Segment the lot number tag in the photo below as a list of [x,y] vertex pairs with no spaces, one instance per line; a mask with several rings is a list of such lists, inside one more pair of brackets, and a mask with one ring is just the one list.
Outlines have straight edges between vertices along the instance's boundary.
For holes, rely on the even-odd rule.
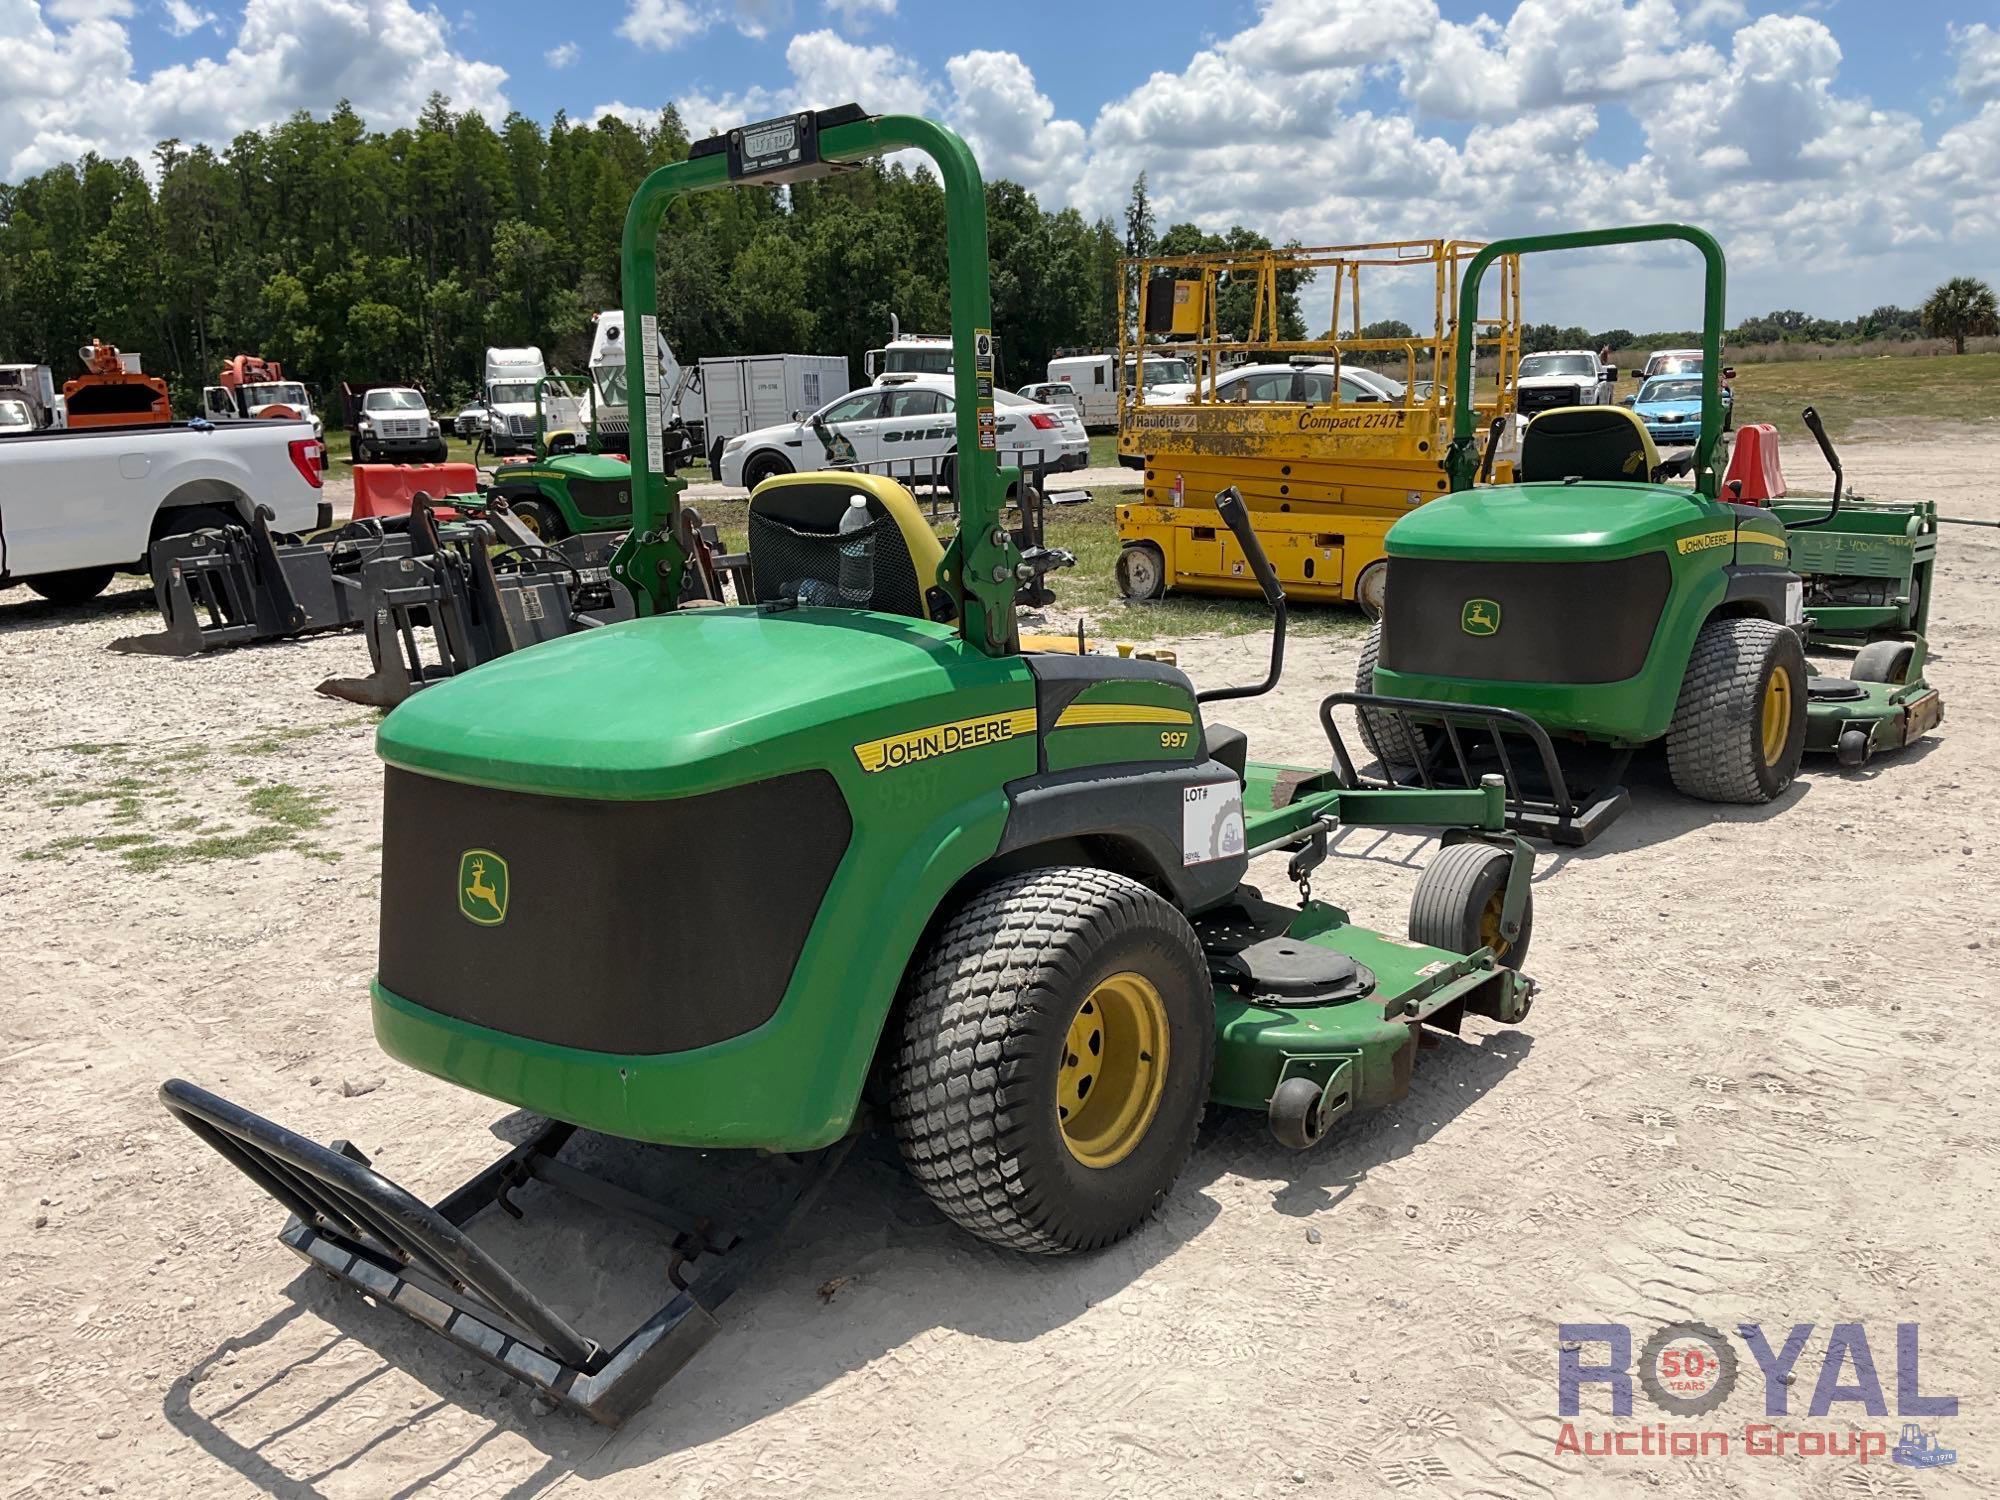
[[1240,784],[1230,781],[1191,786],[1184,790],[1182,841],[1184,867],[1240,855],[1246,847]]

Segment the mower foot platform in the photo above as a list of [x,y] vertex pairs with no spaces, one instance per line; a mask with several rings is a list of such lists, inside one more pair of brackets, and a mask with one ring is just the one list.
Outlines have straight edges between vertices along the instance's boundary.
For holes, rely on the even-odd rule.
[[[278,1238],[312,1266],[370,1299],[398,1309],[476,1355],[606,1426],[616,1427],[636,1411],[719,1331],[715,1312],[756,1264],[815,1201],[849,1151],[853,1136],[804,1159],[790,1189],[757,1225],[729,1230],[703,1218],[680,1220],[666,1206],[556,1159],[576,1127],[552,1121],[433,1206],[373,1170],[360,1150],[341,1140],[325,1147],[192,1084],[176,1079],[162,1085],[159,1098],[170,1113],[292,1213]],[[521,1218],[509,1194],[532,1180],[671,1232],[673,1297],[613,1347],[588,1338],[470,1238],[465,1226],[491,1204]]]
[[[1356,790],[1470,788],[1479,786],[1483,776],[1498,774],[1505,785],[1506,827],[1524,835],[1578,848],[1589,843],[1622,815],[1631,799],[1621,783],[1632,752],[1612,752],[1590,786],[1574,786],[1545,727],[1517,710],[1354,692],[1337,692],[1322,700],[1320,714],[1342,786]],[[1380,777],[1360,776],[1333,715],[1339,706],[1351,706],[1381,742],[1409,747],[1413,758],[1399,765],[1381,756]]]

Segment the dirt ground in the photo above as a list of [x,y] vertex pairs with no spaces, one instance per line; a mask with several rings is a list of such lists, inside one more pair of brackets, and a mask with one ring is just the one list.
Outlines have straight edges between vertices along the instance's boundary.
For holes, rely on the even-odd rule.
[[[542,1404],[433,1335],[309,1276],[273,1238],[282,1214],[158,1107],[159,1081],[184,1075],[320,1139],[351,1138],[393,1176],[435,1196],[495,1154],[501,1107],[388,1063],[370,1037],[380,791],[368,713],[312,694],[320,678],[366,665],[358,637],[330,637],[179,662],[103,649],[154,620],[139,587],[63,612],[13,590],[0,598],[0,687],[15,788],[0,811],[0,1119],[0,1496],[1080,1495],[1904,1495],[1993,1493],[2000,1464],[2000,1215],[1992,1013],[2000,987],[2000,532],[1949,528],[1933,617],[1934,675],[1949,703],[1941,733],[1856,775],[1816,763],[1775,806],[1723,809],[1674,798],[1658,765],[1638,768],[1634,810],[1589,850],[1540,856],[1531,970],[1544,988],[1525,1026],[1480,1029],[1422,1054],[1409,1098],[1294,1156],[1249,1115],[1215,1114],[1166,1212],[1128,1242],[1092,1258],[1032,1262],[981,1247],[934,1214],[881,1139],[866,1142],[795,1240],[725,1309],[723,1334],[642,1414],[616,1435]],[[1558,1451],[1559,1324],[1631,1324],[1635,1343],[1677,1321],[1814,1327],[1780,1429],[1898,1432],[1895,1323],[1920,1324],[1923,1394],[1958,1396],[1957,1415],[1924,1419],[1959,1461],[1935,1470],[1744,1452],[1744,1424],[1767,1420],[1755,1364],[1710,1419],[1610,1418],[1603,1388],[1587,1388],[1580,1430],[1714,1427],[1736,1440],[1710,1457],[1589,1457]],[[2000,440],[1909,432],[1849,446],[1850,471],[1865,494],[1937,498],[1949,512],[2000,520]],[[529,1189],[530,1268],[576,1310],[662,1302],[661,1258],[640,1235],[574,1223],[558,1230]],[[1318,760],[1317,699],[1352,680],[1353,645],[1297,649],[1279,693],[1229,710],[1260,758]],[[1364,921],[1400,932],[1423,842],[1350,831],[1314,885]],[[1890,1407],[1805,1414],[1834,1323],[1864,1324]],[[1187,641],[1180,661],[1205,683],[1254,677],[1263,640]],[[616,1276],[654,1290],[611,1300]]]

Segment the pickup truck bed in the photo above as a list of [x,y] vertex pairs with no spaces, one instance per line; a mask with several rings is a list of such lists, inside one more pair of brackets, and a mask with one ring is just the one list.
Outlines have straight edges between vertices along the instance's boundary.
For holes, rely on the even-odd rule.
[[259,504],[270,508],[277,531],[302,532],[331,520],[321,494],[324,448],[309,421],[272,420],[215,425],[200,421],[159,426],[65,430],[0,437],[0,587],[22,582],[60,604],[78,602],[97,594],[118,570],[143,571],[152,543],[161,536],[231,523],[247,524]]

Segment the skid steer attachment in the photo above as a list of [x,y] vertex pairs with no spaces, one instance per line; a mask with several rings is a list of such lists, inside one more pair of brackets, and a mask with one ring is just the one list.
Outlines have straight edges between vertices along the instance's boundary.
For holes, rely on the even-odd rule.
[[[604,1425],[615,1427],[639,1409],[720,1330],[715,1312],[815,1201],[850,1149],[854,1136],[794,1161],[790,1186],[756,1223],[724,1227],[705,1217],[680,1217],[662,1204],[557,1159],[576,1127],[552,1120],[434,1206],[377,1173],[352,1143],[318,1144],[189,1082],[173,1078],[162,1085],[159,1098],[172,1115],[291,1212],[278,1239],[316,1269],[374,1301],[399,1310],[460,1346]],[[670,1299],[613,1346],[586,1336],[471,1239],[466,1226],[490,1205],[522,1218],[510,1194],[532,1180],[671,1232]]]
[[406,553],[406,538],[375,523],[352,524],[330,540],[284,541],[269,529],[274,512],[259,505],[249,527],[229,526],[162,537],[151,549],[150,565],[164,630],[113,641],[113,649],[131,653],[189,656],[239,645],[352,627],[362,618],[352,612],[353,595],[340,586],[339,569],[357,567],[366,557]]
[[[520,527],[499,501],[473,519],[439,530],[429,496],[419,495],[411,512],[408,553],[369,560],[351,579],[340,579],[367,639],[372,671],[363,678],[328,678],[317,687],[322,694],[374,707],[392,707],[420,689],[527,646],[632,615],[628,595],[611,584],[607,562],[618,537],[587,534],[551,546]],[[496,541],[514,550],[497,565],[491,548]],[[454,509],[471,513],[466,497],[453,497]],[[432,633],[429,649],[417,631],[426,625]]]

